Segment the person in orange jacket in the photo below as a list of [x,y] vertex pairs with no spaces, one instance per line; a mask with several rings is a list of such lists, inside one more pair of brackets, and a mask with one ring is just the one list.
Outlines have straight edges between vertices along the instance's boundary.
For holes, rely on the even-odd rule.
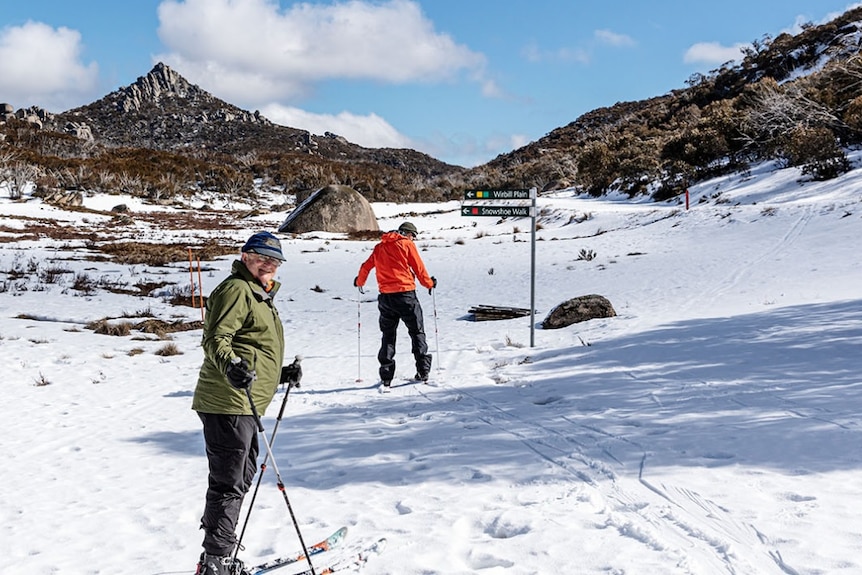
[[437,285],[437,280],[429,275],[413,241],[418,235],[417,227],[409,222],[403,222],[397,230],[385,233],[367,260],[361,266],[353,284],[361,291],[372,269],[375,269],[379,292],[378,298],[379,326],[382,333],[381,345],[378,355],[380,380],[384,387],[389,387],[395,373],[395,352],[398,321],[403,321],[411,338],[416,370],[415,380],[427,381],[433,357],[429,354],[424,329],[423,311],[415,290],[417,281],[431,292]]

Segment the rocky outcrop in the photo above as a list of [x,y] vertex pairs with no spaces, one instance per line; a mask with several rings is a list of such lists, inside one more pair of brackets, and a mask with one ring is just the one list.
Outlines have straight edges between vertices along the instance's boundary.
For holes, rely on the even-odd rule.
[[172,97],[193,99],[201,96],[204,92],[187,81],[179,74],[164,64],[159,63],[145,76],[139,78],[132,84],[117,91],[117,108],[124,112],[141,109],[146,103],[159,103],[163,97]]
[[592,319],[613,317],[617,315],[609,300],[599,295],[592,294],[573,298],[560,304],[551,311],[542,323],[542,329],[556,329],[566,327],[574,323],[578,323]]
[[370,204],[364,197],[351,187],[340,185],[330,185],[315,192],[297,206],[287,217],[278,230],[279,232],[300,233],[319,231],[343,233],[379,231],[376,217]]
[[[0,103],[0,123],[8,122],[11,118],[26,122],[38,128],[42,128],[57,129],[56,125],[56,115],[49,112],[42,108],[34,106],[20,109],[16,111],[12,105],[8,103]],[[91,142],[94,140],[92,132],[87,124],[80,122],[67,122],[61,131],[74,136],[79,139]]]
[[[211,121],[224,122],[239,121],[271,125],[270,121],[256,112],[250,112],[220,101],[198,86],[190,83],[181,75],[163,63],[158,63],[146,76],[140,77],[132,84],[115,92],[114,99],[118,110],[124,112],[142,111],[154,105],[159,106],[164,105],[166,99],[175,99],[188,101],[189,121]],[[204,103],[209,110],[200,114],[195,114],[195,103]]]
[[91,130],[87,124],[78,122],[67,122],[63,131],[67,134],[72,135],[79,139],[91,142],[95,139]]
[[0,103],[0,123],[4,123],[9,121],[15,119],[29,123],[39,128],[46,124],[50,124],[54,120],[54,115],[42,108],[33,106],[16,110],[10,103]]

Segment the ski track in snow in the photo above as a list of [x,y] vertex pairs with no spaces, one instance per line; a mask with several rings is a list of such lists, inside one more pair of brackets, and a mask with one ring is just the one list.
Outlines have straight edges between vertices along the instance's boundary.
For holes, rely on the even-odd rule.
[[[643,474],[648,456],[644,447],[631,442],[625,438],[574,422],[568,417],[559,418],[575,428],[562,431],[528,421],[484,400],[462,388],[457,390],[449,388],[463,406],[465,397],[470,399],[472,416],[465,415],[464,419],[476,419],[517,438],[527,450],[569,474],[575,486],[587,485],[591,499],[604,501],[604,528],[614,528],[622,535],[641,543],[649,552],[671,555],[670,561],[680,565],[680,573],[701,573],[705,565],[714,573],[744,574],[764,571],[763,562],[778,552],[769,548],[764,536],[753,526],[739,524],[726,509],[690,490],[680,487],[651,484]],[[639,486],[619,476],[615,469],[624,467],[613,454],[614,448],[608,444],[621,444],[621,448],[643,452],[638,475]],[[430,402],[441,402],[440,394],[419,389],[418,393]],[[752,558],[738,555],[736,549],[744,550],[759,549],[763,556]],[[688,567],[692,555],[699,559],[698,564]],[[796,572],[783,564],[781,569],[788,573]]]
[[[487,379],[488,375],[500,370],[501,366],[484,366],[481,349],[447,355],[456,357],[432,378],[434,385],[411,384],[394,387],[390,395],[380,398],[384,402],[397,398],[413,400],[409,415],[400,414],[389,416],[377,414],[378,421],[391,430],[410,426],[411,422],[438,417],[443,408],[447,417],[468,429],[483,425],[513,437],[522,446],[521,455],[514,458],[537,457],[563,474],[554,473],[554,477],[569,476],[570,486],[566,489],[577,493],[578,498],[600,508],[601,519],[595,519],[597,529],[612,529],[643,546],[647,552],[661,555],[661,564],[669,562],[679,566],[678,574],[698,574],[704,572],[738,574],[770,572],[769,565],[778,565],[783,573],[793,574],[797,572],[780,559],[780,553],[770,545],[769,537],[754,526],[738,520],[726,509],[687,487],[652,482],[648,475],[649,446],[634,442],[622,435],[604,430],[594,424],[583,424],[567,415],[530,421],[502,405],[490,402],[460,383],[477,379]],[[507,560],[486,554],[480,559],[473,557],[464,559],[476,570],[506,564]],[[538,408],[554,409],[555,397],[533,400]],[[476,467],[470,480],[492,480]],[[450,373],[457,373],[457,387],[448,383]],[[537,421],[553,421],[561,425],[552,427]],[[398,513],[413,513],[405,505]],[[467,557],[469,545],[460,550]],[[717,453],[711,457],[728,457]],[[468,530],[462,536],[469,540]]]

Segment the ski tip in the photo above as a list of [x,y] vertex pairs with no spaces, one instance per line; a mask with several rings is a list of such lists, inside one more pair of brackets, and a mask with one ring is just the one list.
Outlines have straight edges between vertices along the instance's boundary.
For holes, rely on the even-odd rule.
[[364,550],[359,553],[358,560],[358,564],[364,564],[371,558],[380,555],[383,551],[387,543],[387,538],[381,538]]
[[367,554],[372,555],[380,554],[385,548],[387,544],[388,540],[384,537],[377,540],[368,550]]
[[348,530],[347,526],[342,526],[327,539],[327,541],[330,545],[330,546],[338,543],[343,540],[347,536]]

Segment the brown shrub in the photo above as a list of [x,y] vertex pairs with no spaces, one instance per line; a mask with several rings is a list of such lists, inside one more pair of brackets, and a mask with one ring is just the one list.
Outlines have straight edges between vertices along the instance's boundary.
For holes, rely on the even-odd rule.
[[131,332],[132,324],[128,322],[111,323],[108,319],[102,319],[89,323],[86,327],[98,334],[117,336],[128,336]]
[[[117,262],[123,264],[142,264],[154,266],[166,266],[170,264],[189,261],[189,244],[161,244],[137,242],[128,242],[104,244],[93,247],[111,256]],[[216,242],[208,242],[200,246],[193,247],[193,259],[210,260],[215,259],[220,256],[238,252],[240,247],[223,245]]]
[[160,356],[166,356],[181,355],[182,353],[174,343],[168,343],[154,353]]
[[134,328],[142,332],[154,334],[162,338],[168,334],[173,333],[202,329],[203,325],[201,321],[184,322],[183,320],[179,320],[172,322],[167,322],[157,319],[149,319],[135,325]]

